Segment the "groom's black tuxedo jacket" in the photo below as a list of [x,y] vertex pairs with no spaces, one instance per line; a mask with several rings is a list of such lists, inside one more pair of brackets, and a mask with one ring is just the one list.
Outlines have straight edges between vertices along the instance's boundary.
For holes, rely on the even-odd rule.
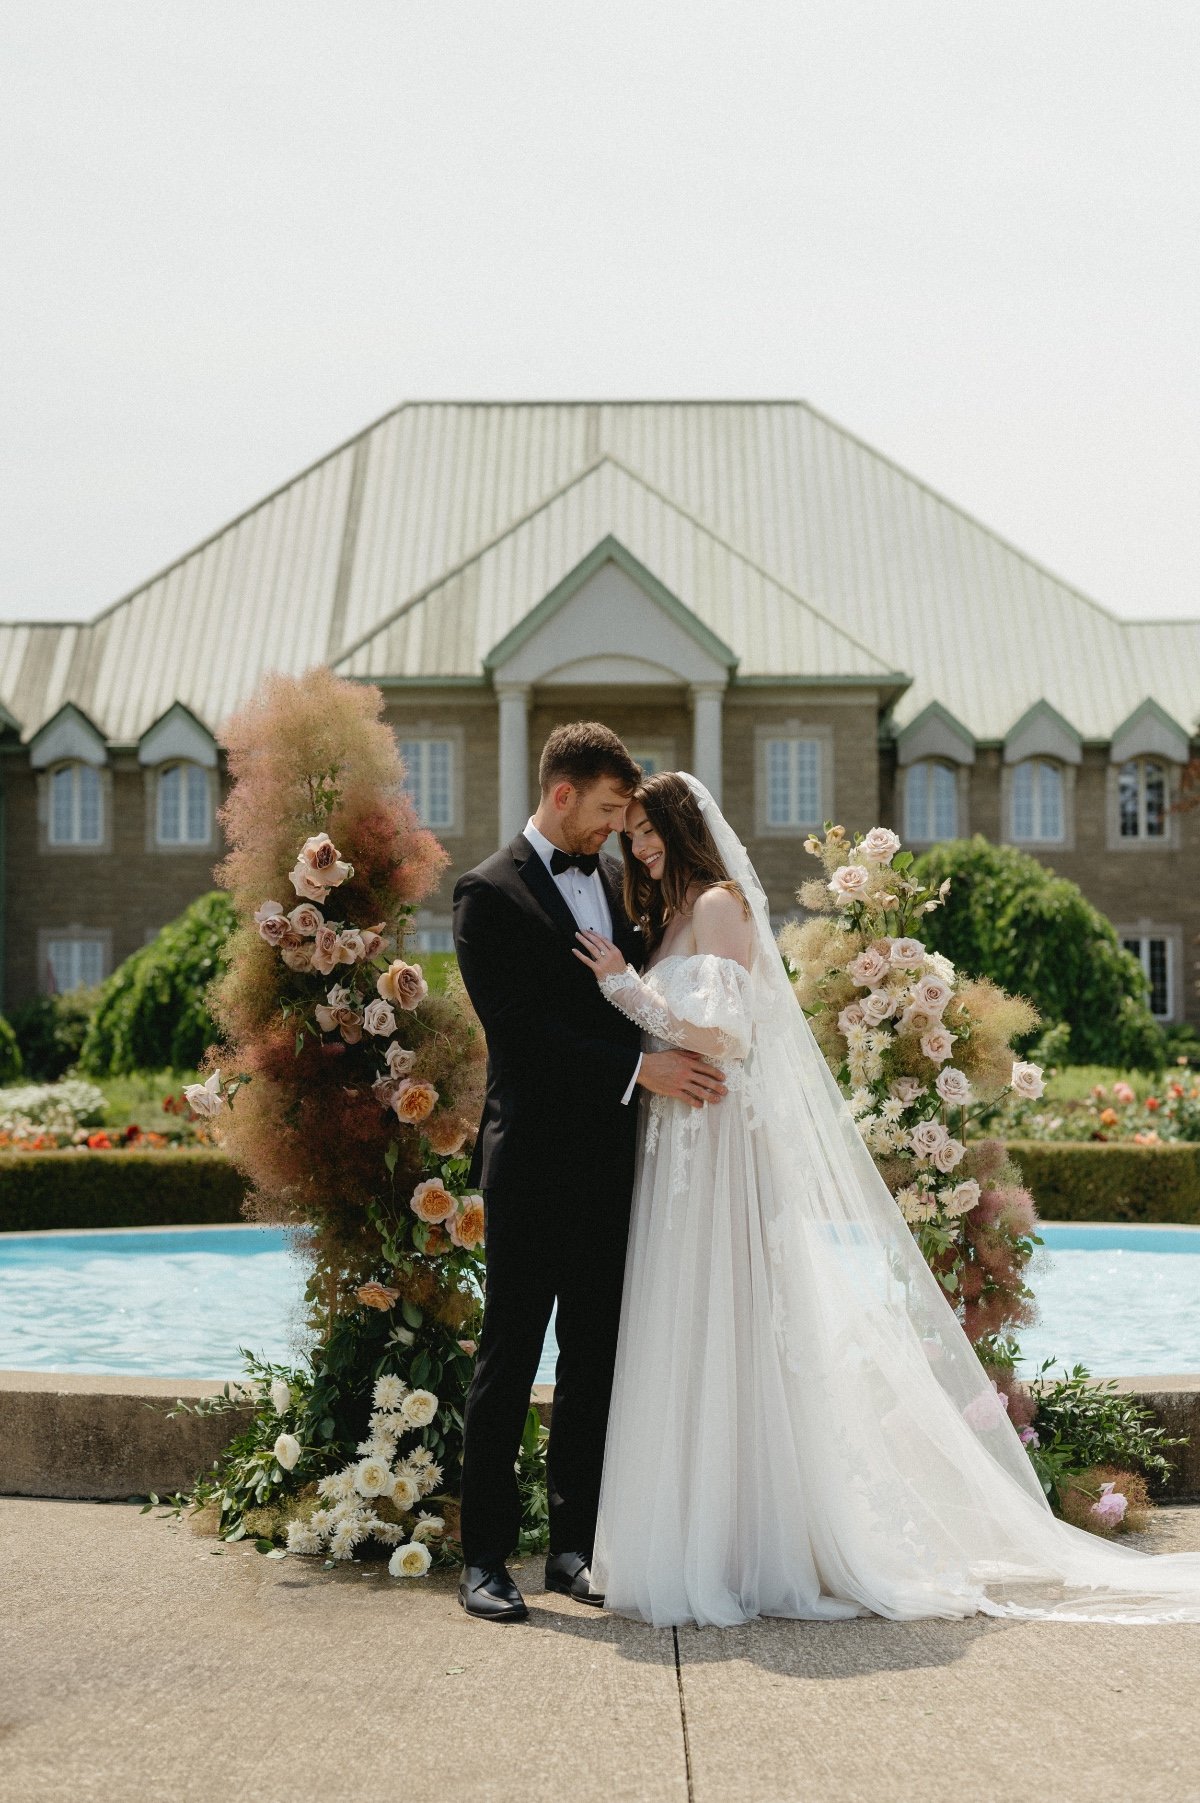
[[[522,834],[458,880],[454,893],[454,941],[465,986],[485,1032],[488,1049],[488,1088],[469,1180],[486,1190],[562,1184],[565,1199],[575,1179],[600,1177],[607,1169],[615,1186],[630,1186],[636,1131],[636,1095],[622,1106],[641,1049],[638,1027],[604,999],[593,973],[573,955],[578,925],[544,862]],[[626,917],[621,898],[621,871],[615,861],[602,856],[599,867],[612,914],[613,938],[631,964],[641,965],[640,935]]]

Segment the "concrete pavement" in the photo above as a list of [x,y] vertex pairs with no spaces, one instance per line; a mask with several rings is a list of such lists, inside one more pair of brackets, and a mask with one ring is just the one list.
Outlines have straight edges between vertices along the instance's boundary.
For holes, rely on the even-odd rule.
[[[452,1795],[464,1803],[660,1803],[813,1800],[817,1803],[980,1803],[1025,1790],[1079,1803],[1104,1795],[1193,1803],[1200,1799],[1200,1735],[1196,1707],[1200,1625],[1145,1628],[1033,1623],[754,1623],[738,1630],[652,1630],[543,1593],[538,1560],[516,1573],[531,1603],[531,1622],[505,1629],[467,1621],[448,1575],[401,1586],[376,1565],[325,1572],[310,1560],[268,1560],[128,1505],[0,1498],[0,1798],[5,1803],[56,1803],[64,1796],[107,1803],[333,1803],[370,1794],[426,1803]],[[1155,1550],[1200,1549],[1200,1506],[1164,1508],[1144,1545]]]

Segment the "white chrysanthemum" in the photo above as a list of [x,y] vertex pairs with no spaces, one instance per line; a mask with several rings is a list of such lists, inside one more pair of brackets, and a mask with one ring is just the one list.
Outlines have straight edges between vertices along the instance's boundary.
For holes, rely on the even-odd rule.
[[391,1495],[394,1480],[387,1459],[369,1455],[362,1459],[358,1466],[355,1478],[355,1488],[360,1495],[368,1498]]
[[926,967],[952,986],[956,977],[956,970],[953,962],[939,952],[927,952],[925,958]]
[[421,1475],[420,1482],[420,1489],[422,1496],[433,1494],[441,1484],[443,1476],[443,1467],[435,1463],[428,1466]]
[[331,1557],[337,1560],[347,1560],[352,1558],[354,1549],[360,1537],[356,1531],[356,1524],[349,1521],[340,1522],[330,1539],[328,1551]]
[[291,1406],[292,1398],[291,1388],[283,1379],[276,1379],[271,1382],[269,1389],[269,1394],[272,1407],[277,1415],[285,1415]]
[[898,1098],[893,1096],[885,1099],[881,1106],[880,1111],[881,1117],[890,1123],[898,1123],[905,1112],[905,1104]]
[[863,1022],[850,1024],[844,1033],[848,1047],[852,1050],[857,1050],[866,1046],[870,1038],[869,1030]]
[[430,1391],[423,1389],[414,1389],[404,1398],[400,1412],[405,1422],[412,1428],[421,1428],[431,1424],[436,1417],[438,1409],[438,1398]]
[[354,1487],[354,1467],[348,1467],[339,1472],[326,1475],[317,1484],[318,1495],[339,1501],[350,1495]]
[[288,1524],[286,1539],[287,1550],[292,1553],[303,1555],[314,1555],[322,1552],[322,1536],[312,1528],[311,1523],[293,1521]]
[[406,1424],[399,1414],[389,1411],[374,1410],[369,1417],[369,1427],[372,1435],[378,1439],[390,1438],[394,1440],[402,1435],[406,1430]]
[[445,1522],[443,1517],[423,1512],[419,1517],[412,1531],[412,1540],[416,1542],[434,1540],[439,1540],[444,1536]]
[[373,1402],[376,1410],[390,1412],[399,1409],[407,1392],[407,1387],[398,1375],[391,1374],[383,1374],[376,1380],[373,1389]]
[[405,1527],[396,1523],[380,1521],[373,1530],[373,1537],[384,1545],[395,1546],[405,1542],[407,1531]]
[[388,1570],[394,1577],[422,1577],[428,1573],[432,1560],[428,1547],[422,1542],[413,1541],[396,1547],[389,1562]]
[[433,1454],[427,1447],[419,1446],[410,1453],[406,1461],[407,1465],[411,1467],[427,1466],[433,1462]]
[[869,1091],[864,1088],[855,1088],[849,1100],[850,1111],[857,1116],[871,1108],[873,1099]]
[[353,1495],[337,1502],[329,1512],[329,1518],[331,1526],[336,1527],[347,1521],[353,1522],[358,1520],[362,1511],[362,1505],[359,1499]]
[[401,1468],[394,1476],[391,1500],[398,1511],[406,1512],[414,1506],[420,1493],[419,1485],[413,1475]]
[[308,1520],[308,1526],[316,1533],[323,1536],[330,1530],[330,1514],[328,1510],[319,1509],[314,1511]]

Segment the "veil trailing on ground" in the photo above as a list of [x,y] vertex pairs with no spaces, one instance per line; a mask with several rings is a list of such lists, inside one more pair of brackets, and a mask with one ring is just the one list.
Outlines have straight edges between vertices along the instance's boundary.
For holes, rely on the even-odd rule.
[[765,1232],[772,1256],[771,1309],[817,1469],[809,1473],[830,1538],[821,1556],[836,1590],[885,1615],[962,1615],[974,1607],[988,1614],[1133,1622],[1200,1621],[1200,1554],[1150,1555],[1080,1530],[1055,1518],[1008,1413],[888,1191],[791,988],[772,932],[766,896],[745,848],[702,782],[683,772],[730,877],[740,885],[753,916],[754,936],[748,987],[753,1042],[744,1069],[764,1194],[773,1198]]

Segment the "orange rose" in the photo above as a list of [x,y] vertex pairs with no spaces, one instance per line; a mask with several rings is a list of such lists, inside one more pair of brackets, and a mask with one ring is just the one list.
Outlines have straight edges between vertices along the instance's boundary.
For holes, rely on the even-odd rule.
[[366,1306],[383,1311],[391,1309],[399,1299],[401,1292],[375,1281],[371,1281],[356,1289],[355,1294],[358,1300]]
[[484,1242],[484,1206],[482,1197],[476,1195],[465,1198],[461,1209],[449,1224],[450,1235],[456,1245],[464,1249],[474,1249]]
[[1113,1126],[1117,1124],[1118,1118],[1116,1111],[1111,1108],[1106,1108],[1100,1114],[1099,1119],[1101,1123],[1106,1126]]
[[434,1257],[445,1253],[449,1248],[451,1244],[450,1236],[441,1225],[432,1225],[428,1229],[424,1252],[425,1256]]
[[431,1114],[438,1100],[438,1093],[432,1084],[423,1080],[404,1079],[400,1084],[392,1105],[400,1121],[411,1124],[424,1120]]

